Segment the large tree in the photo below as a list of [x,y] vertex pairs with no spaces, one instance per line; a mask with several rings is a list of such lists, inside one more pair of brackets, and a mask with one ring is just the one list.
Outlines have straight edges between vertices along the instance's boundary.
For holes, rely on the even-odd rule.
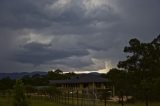
[[[128,74],[130,80],[128,80],[132,86],[131,87],[134,93],[132,94],[138,97],[145,99],[148,99],[148,96],[149,95],[152,95],[152,98],[157,97],[155,91],[155,86],[158,82],[160,77],[160,36],[159,36],[151,42],[147,43],[143,43],[141,42],[137,39],[131,39],[129,42],[129,46],[127,46],[124,48],[124,52],[127,53],[127,59],[123,61],[120,61],[118,65],[119,68],[125,70]],[[144,94],[149,94],[147,95]]]

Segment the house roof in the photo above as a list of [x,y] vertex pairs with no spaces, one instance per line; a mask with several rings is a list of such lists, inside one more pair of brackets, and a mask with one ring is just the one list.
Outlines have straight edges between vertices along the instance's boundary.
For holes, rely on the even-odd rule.
[[69,78],[71,79],[63,80],[52,80],[51,79],[50,84],[64,84],[79,83],[87,83],[96,82],[94,83],[103,82],[108,82],[108,80],[104,78],[100,77],[100,75],[96,75],[86,74],[82,74],[74,77]]

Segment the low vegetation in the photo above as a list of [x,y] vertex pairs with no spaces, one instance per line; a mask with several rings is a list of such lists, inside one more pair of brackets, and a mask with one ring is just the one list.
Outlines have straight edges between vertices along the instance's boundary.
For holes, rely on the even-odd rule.
[[[67,105],[61,104],[59,104],[52,101],[46,98],[37,98],[33,97],[35,98],[30,98],[28,99],[29,105],[30,106],[65,106]],[[1,95],[0,100],[0,106],[12,106],[12,98],[10,97],[2,97]],[[145,104],[143,103],[137,103],[133,104],[125,104],[125,106],[145,106]],[[120,104],[116,103],[107,103],[107,106],[122,106]],[[160,106],[160,103],[152,103],[148,106]],[[97,103],[97,104],[94,105],[96,106],[103,106],[105,105],[101,103]],[[78,105],[81,106],[94,106],[92,102],[90,105]]]

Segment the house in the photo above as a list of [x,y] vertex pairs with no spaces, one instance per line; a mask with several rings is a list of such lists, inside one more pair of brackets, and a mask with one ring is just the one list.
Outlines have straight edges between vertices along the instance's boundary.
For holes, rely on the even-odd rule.
[[68,92],[66,91],[73,92],[77,92],[78,90],[78,93],[90,92],[94,93],[100,90],[104,90],[107,86],[106,86],[109,81],[107,79],[103,78],[99,75],[87,74],[81,74],[76,76],[69,78],[71,79],[61,80],[51,80],[50,83],[51,85],[55,85],[58,89]]

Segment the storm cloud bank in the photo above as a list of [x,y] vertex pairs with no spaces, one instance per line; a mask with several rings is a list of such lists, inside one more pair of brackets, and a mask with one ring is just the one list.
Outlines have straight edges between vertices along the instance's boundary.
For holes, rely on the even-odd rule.
[[118,61],[124,58],[123,49],[124,47],[131,38],[137,38],[143,41],[150,41],[157,36],[160,32],[160,16],[159,12],[160,8],[160,0],[0,0],[0,68],[0,72],[8,72],[35,71],[47,71],[53,68],[59,68],[66,71],[83,70],[96,70],[104,68],[106,63],[111,65],[107,66],[110,68],[115,67]]

